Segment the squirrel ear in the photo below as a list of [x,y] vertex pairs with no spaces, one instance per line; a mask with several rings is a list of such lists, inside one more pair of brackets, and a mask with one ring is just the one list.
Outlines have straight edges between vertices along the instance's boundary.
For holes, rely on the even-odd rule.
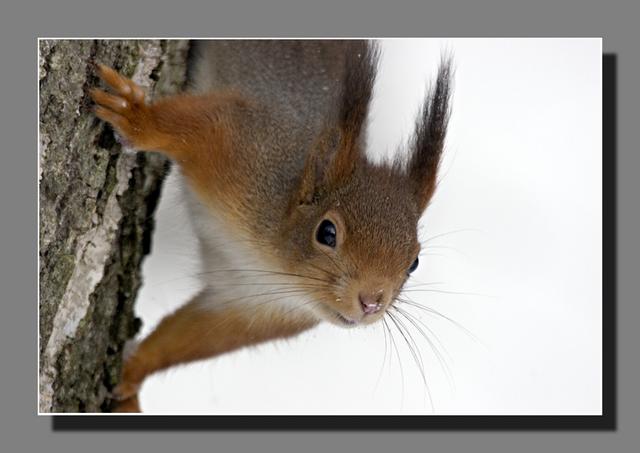
[[345,180],[353,171],[358,161],[363,157],[365,126],[379,62],[380,50],[375,42],[363,40],[346,42],[342,90],[339,100],[338,116],[337,121],[340,132],[340,142],[331,163],[329,170],[329,182],[335,184]]
[[296,195],[296,199],[294,201],[296,205],[307,205],[312,204],[318,195],[320,183],[322,179],[321,169],[323,169],[326,152],[326,141],[321,138],[317,144],[308,152]]
[[437,173],[445,140],[448,121],[450,115],[451,77],[451,58],[444,58],[439,68],[435,86],[430,87],[416,123],[415,134],[411,142],[410,158],[408,164],[408,175],[414,186],[416,199],[420,211],[425,209],[435,189]]
[[354,143],[358,141],[363,132],[372,95],[380,53],[379,48],[374,42],[364,41],[348,41],[346,46],[342,88],[342,93],[338,100],[340,104],[338,110],[338,123],[344,134],[343,138],[347,138]]
[[307,156],[297,193],[297,204],[312,204],[321,193],[330,189],[331,186],[335,184],[336,179],[342,177],[343,172],[349,171],[350,165],[344,165],[342,160],[349,161],[346,157],[339,157],[344,155],[348,157],[348,154],[342,150],[342,138],[340,132],[334,128],[326,128],[322,133]]
[[375,43],[362,40],[346,41],[344,51],[344,67],[342,77],[342,91],[336,100],[335,115],[328,122],[307,158],[298,195],[299,203],[308,204],[323,190],[330,190],[344,182],[354,171],[359,160],[363,158],[361,151],[364,147],[363,135],[373,88],[379,56],[379,50]]

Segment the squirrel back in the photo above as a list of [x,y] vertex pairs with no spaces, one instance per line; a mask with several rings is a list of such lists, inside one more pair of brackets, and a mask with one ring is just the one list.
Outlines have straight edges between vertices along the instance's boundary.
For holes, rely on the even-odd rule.
[[288,121],[295,121],[310,131],[316,130],[325,120],[329,110],[336,107],[336,100],[339,95],[344,68],[346,52],[351,44],[347,41],[279,40],[195,40],[190,43],[188,82],[193,91],[204,93],[213,90],[236,90],[248,96],[259,100],[266,105],[275,106],[290,117]]

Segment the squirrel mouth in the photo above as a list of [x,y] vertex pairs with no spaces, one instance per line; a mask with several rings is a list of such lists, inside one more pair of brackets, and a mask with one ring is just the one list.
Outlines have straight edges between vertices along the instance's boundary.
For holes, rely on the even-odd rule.
[[353,326],[357,324],[357,321],[349,319],[337,312],[335,312],[337,318],[344,324],[349,326]]
[[343,315],[337,310],[331,307],[326,306],[322,306],[323,310],[323,318],[328,321],[330,317],[330,321],[339,325],[347,327],[353,327],[360,324],[359,320],[355,320],[347,317]]

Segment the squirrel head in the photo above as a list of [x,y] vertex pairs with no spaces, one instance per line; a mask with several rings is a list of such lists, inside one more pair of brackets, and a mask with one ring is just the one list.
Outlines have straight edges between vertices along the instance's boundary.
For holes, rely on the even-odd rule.
[[380,319],[399,294],[408,278],[418,265],[420,246],[417,233],[418,222],[435,189],[437,172],[443,148],[449,114],[450,82],[450,62],[445,60],[441,64],[435,84],[428,92],[411,141],[407,158],[379,165],[366,161],[363,132],[374,79],[378,50],[368,45],[358,46],[346,59],[344,90],[336,119],[326,127],[310,151],[296,191],[290,200],[281,250],[287,250],[286,261],[297,274],[309,278],[308,290],[316,301],[312,309],[316,317],[344,326],[370,323]]

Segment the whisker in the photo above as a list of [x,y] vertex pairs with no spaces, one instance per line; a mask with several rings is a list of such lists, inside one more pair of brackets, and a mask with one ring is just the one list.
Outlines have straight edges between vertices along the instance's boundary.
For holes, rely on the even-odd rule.
[[463,292],[443,290],[433,289],[403,289],[403,292],[430,292],[446,294],[459,295],[477,296],[479,297],[494,298],[495,296],[485,294],[477,293]]
[[[283,301],[289,297],[285,296],[286,297],[281,297],[272,299],[267,301],[264,301],[258,304],[244,307],[245,308],[241,313],[244,315],[251,310],[255,314],[259,309],[261,305],[265,305],[271,303]],[[225,322],[229,322],[235,317],[227,317],[216,324],[212,326],[205,332],[205,336],[216,330],[222,326],[223,326]],[[250,329],[253,321],[249,324],[248,329]],[[297,308],[302,308],[300,307],[294,307]],[[306,305],[305,303],[301,305]]]
[[440,253],[436,253],[430,252],[424,251],[426,252],[421,252],[419,256],[422,257],[448,257],[447,255]]
[[[425,324],[406,311],[399,308],[400,307],[393,306],[394,309],[418,330],[418,331],[427,342],[436,356],[446,376],[450,386],[455,390],[455,384],[452,372],[443,354],[442,354],[437,346],[420,326],[418,323],[419,321],[437,340],[437,335]],[[438,338],[438,343],[445,349]]]
[[[382,320],[389,334],[390,341],[396,353],[398,361],[400,371],[401,383],[401,407],[403,406],[404,398],[404,374],[401,359],[398,348],[390,328],[385,317],[383,316]],[[389,314],[388,310],[385,314],[385,316]],[[391,364],[391,358],[390,360],[390,366]]]
[[274,271],[259,269],[216,269],[218,270],[207,271],[194,274],[199,276],[212,274],[219,273],[228,273],[232,272],[247,273],[255,273],[273,275],[283,276],[287,276],[305,279],[320,281],[325,283],[329,283],[327,280],[312,276],[305,275],[285,272],[279,271]]
[[418,287],[429,286],[439,284],[443,284],[445,283],[441,281],[437,281],[437,282],[418,283],[413,285],[404,286],[404,287],[403,291],[407,289],[410,289]]
[[252,281],[252,282],[223,283],[215,283],[214,288],[239,287],[263,286],[279,287],[288,288],[292,287],[297,288],[324,288],[327,286],[325,285],[310,283],[282,282],[283,283],[273,282],[257,282]]
[[243,300],[247,299],[252,298],[275,295],[281,295],[290,294],[294,295],[301,294],[305,294],[309,292],[307,289],[291,289],[289,290],[285,290],[271,291],[259,293],[245,295],[220,302],[218,305],[223,306]]
[[306,307],[307,306],[311,304],[316,304],[318,303],[314,300],[310,300],[300,305],[301,306],[294,307],[291,309],[283,313],[282,316],[285,316],[292,313],[293,312]]
[[323,268],[310,262],[308,262],[305,264],[325,274],[335,280],[339,278],[339,276],[329,270]]
[[421,241],[423,245],[428,243],[435,239],[443,237],[449,235],[462,232],[473,232],[482,233],[482,231],[478,229],[468,228],[464,228],[443,233],[432,236],[423,241]]
[[[431,334],[438,345],[442,349],[443,353],[443,359],[445,354],[451,362],[453,362],[453,358],[442,341],[438,337],[434,330],[429,327],[422,319],[416,315],[393,304],[394,309],[398,310],[406,316],[408,316],[413,319],[413,321],[419,324]],[[415,327],[418,328],[418,326]]]
[[[292,297],[296,296],[296,294],[291,294],[293,295],[287,296],[274,298],[255,304],[250,305],[243,307],[242,313],[244,314],[249,313],[253,315],[257,314],[260,309],[266,305],[284,301]],[[316,303],[313,299],[305,302],[298,306],[291,308],[280,315],[284,317],[292,313],[297,310],[302,309],[306,307],[311,304]],[[249,324],[248,329],[250,329],[253,323],[253,319]]]
[[[405,325],[396,317],[390,313],[391,318],[400,332],[408,346],[411,353],[414,357],[414,360],[419,369],[424,381],[426,385],[426,376],[424,370],[424,362],[419,348],[413,337],[407,329]],[[408,344],[410,340],[411,344]]]
[[387,353],[387,346],[388,348],[387,341],[388,343],[387,337],[387,333],[383,324],[381,324],[382,331],[384,336],[384,351],[383,360],[378,375],[374,389],[374,393],[375,393],[377,389],[380,382],[386,361]]
[[[425,387],[432,411],[434,411],[433,401],[429,385],[428,385],[421,356],[418,355],[414,349],[409,341],[401,325],[403,325],[391,312],[387,311],[387,313],[399,332],[403,338],[414,360],[422,378],[423,383]],[[411,336],[414,345],[415,345],[415,342]],[[410,333],[406,333],[411,337]],[[404,327],[405,332],[407,327]]]
[[399,301],[406,304],[417,308],[446,320],[461,330],[472,339],[486,348],[486,345],[471,331],[455,320],[432,308],[418,303],[408,298],[397,297]]
[[[426,252],[427,252],[433,249],[440,249],[451,250],[466,258],[470,258],[468,254],[454,247],[442,245],[429,245],[431,246],[424,248],[426,249],[421,249]],[[424,255],[423,254],[421,250],[420,256]]]
[[329,255],[329,253],[323,250],[320,251],[334,264],[334,265],[340,272],[344,277],[349,278],[351,277],[349,272],[344,268],[344,265],[339,264],[333,257]]

